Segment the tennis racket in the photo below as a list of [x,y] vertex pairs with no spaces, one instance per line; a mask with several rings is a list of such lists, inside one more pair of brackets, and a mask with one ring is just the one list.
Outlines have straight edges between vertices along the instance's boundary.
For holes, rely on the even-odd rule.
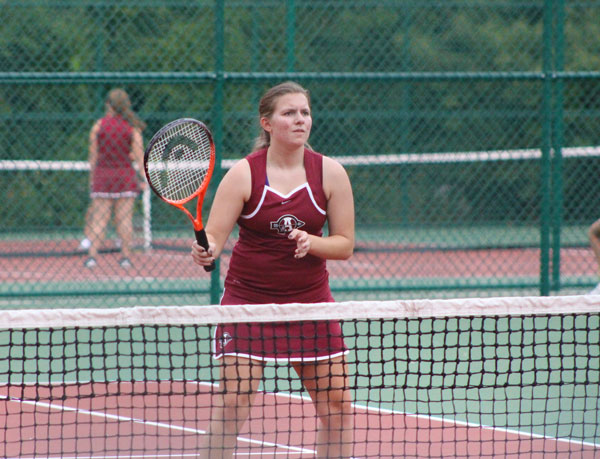
[[[209,245],[203,225],[201,212],[204,199],[215,165],[215,148],[212,136],[206,125],[194,119],[182,118],[171,122],[164,126],[152,137],[144,153],[144,167],[147,180],[151,188],[162,200],[184,212],[192,221],[197,242],[208,251]],[[196,218],[184,205],[197,197],[196,210]],[[209,266],[203,267],[207,271],[211,271],[216,267],[214,262]]]

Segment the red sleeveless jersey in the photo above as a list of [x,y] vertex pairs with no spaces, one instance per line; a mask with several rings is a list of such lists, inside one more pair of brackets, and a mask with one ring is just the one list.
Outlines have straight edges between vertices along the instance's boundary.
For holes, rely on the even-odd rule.
[[[322,155],[305,148],[304,159],[307,182],[284,195],[268,185],[266,173],[266,149],[253,153],[246,157],[250,165],[252,180],[252,193],[238,220],[239,238],[233,250],[221,305],[244,304],[334,302],[330,291],[325,260],[309,255],[299,259],[294,258],[296,243],[287,238],[289,232],[296,227],[320,237],[326,218],[326,199],[322,185]],[[313,361],[329,359],[346,354],[348,350],[344,342],[340,323],[336,321],[302,321],[287,323],[280,322],[223,324],[215,328],[213,348],[215,358],[230,355],[261,360]]]
[[97,135],[97,160],[92,177],[92,197],[116,198],[125,197],[135,197],[138,193],[138,185],[136,177],[136,172],[132,165],[129,155],[131,150],[133,128],[126,120],[119,116],[106,116],[100,120],[100,125]]
[[246,156],[252,175],[252,189],[250,198],[243,208],[241,216],[238,220],[239,238],[233,250],[225,285],[226,292],[249,303],[323,302],[333,300],[329,286],[325,260],[311,255],[298,259],[294,258],[296,242],[288,239],[289,232],[296,227],[319,237],[326,220],[326,198],[323,188],[323,159],[321,154],[305,149],[303,160],[308,181],[285,195],[268,186],[266,171],[267,150],[263,149]]

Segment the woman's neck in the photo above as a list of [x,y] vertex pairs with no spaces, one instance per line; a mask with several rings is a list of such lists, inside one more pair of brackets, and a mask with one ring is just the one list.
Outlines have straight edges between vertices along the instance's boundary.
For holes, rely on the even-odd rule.
[[292,149],[285,149],[275,145],[270,145],[267,150],[267,164],[274,166],[274,167],[287,168],[303,165],[304,157],[304,147]]

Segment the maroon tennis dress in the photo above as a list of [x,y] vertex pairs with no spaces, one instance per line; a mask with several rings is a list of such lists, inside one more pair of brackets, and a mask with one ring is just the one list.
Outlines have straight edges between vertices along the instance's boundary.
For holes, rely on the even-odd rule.
[[[284,196],[269,186],[266,173],[266,162],[267,152],[264,148],[245,157],[251,168],[252,184],[251,195],[238,220],[239,238],[233,250],[221,305],[249,304],[333,302],[328,280],[325,260],[311,255],[298,259],[294,258],[296,242],[288,239],[288,233],[295,228],[299,228],[311,234],[321,235],[326,219],[326,199],[322,185],[323,178],[322,155],[305,148],[304,159],[307,181]],[[267,361],[275,360],[308,361],[327,359],[347,353],[339,321],[305,321],[285,323],[281,322],[219,325],[215,330],[214,353],[217,359],[227,354]]]
[[91,193],[91,198],[115,198],[136,197],[139,193],[135,170],[129,156],[131,147],[133,128],[127,121],[120,116],[107,115],[100,120],[100,127],[97,134],[97,140],[98,148],[96,165],[92,174]]

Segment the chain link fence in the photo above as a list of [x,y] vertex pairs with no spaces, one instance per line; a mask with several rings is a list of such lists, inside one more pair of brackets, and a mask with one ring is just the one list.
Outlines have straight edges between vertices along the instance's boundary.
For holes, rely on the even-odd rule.
[[89,200],[88,136],[94,121],[103,115],[107,91],[118,86],[129,92],[134,110],[147,124],[144,141],[167,122],[180,117],[195,117],[207,123],[215,135],[220,166],[211,189],[231,163],[248,153],[258,130],[256,106],[265,88],[285,80],[297,80],[311,91],[314,122],[311,144],[317,151],[339,158],[352,180],[356,203],[357,245],[352,260],[328,263],[336,300],[575,293],[587,292],[597,281],[598,267],[588,244],[588,226],[600,216],[600,39],[600,1],[572,2],[561,1],[295,0],[182,1],[174,0],[0,0],[0,180],[0,304],[5,306],[171,304],[217,303],[229,254],[224,254],[218,271],[210,277],[192,263],[188,248],[194,236],[188,219],[146,192],[135,202],[133,268],[120,268],[118,236],[110,228],[95,269],[84,268],[86,250],[80,247]]

